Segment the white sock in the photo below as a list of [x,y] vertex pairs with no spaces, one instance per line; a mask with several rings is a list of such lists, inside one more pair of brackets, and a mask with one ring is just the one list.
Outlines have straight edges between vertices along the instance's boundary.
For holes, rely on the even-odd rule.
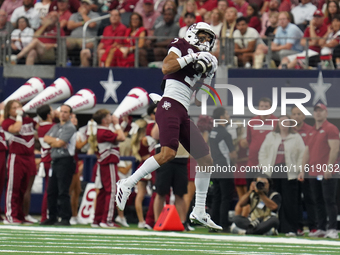
[[140,179],[151,173],[160,167],[160,166],[153,156],[144,161],[145,162],[135,171],[136,172],[127,179],[126,180],[126,184],[131,187],[135,186]]
[[196,172],[195,183],[196,188],[195,203],[195,209],[194,207],[195,212],[200,213],[205,212],[205,208],[207,192],[209,187],[210,182],[210,178],[211,174],[209,173],[200,172]]

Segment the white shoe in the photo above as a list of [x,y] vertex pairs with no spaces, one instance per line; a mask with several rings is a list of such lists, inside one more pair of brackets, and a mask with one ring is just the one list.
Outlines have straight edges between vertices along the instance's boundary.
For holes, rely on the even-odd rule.
[[125,227],[129,227],[128,223],[127,222],[125,217],[120,217],[119,215],[115,218],[115,222],[116,222]]
[[109,222],[111,223],[105,223],[101,222],[99,225],[100,227],[105,228],[115,228],[117,227],[113,224],[115,223]]
[[22,222],[18,220],[8,221],[10,220],[4,219],[3,222],[3,224],[8,225],[18,225],[22,224]]
[[285,236],[290,237],[296,237],[296,233],[292,232],[289,232],[285,234]]
[[230,232],[234,234],[244,235],[246,234],[246,230],[242,229],[238,227],[237,227],[235,223],[233,223],[230,227]]
[[326,231],[318,229],[318,230],[314,232],[310,232],[308,236],[311,237],[324,237],[326,233]]
[[323,237],[327,238],[338,239],[339,237],[338,233],[336,229],[329,229],[331,230],[327,230],[326,235]]
[[78,220],[77,216],[72,216],[70,219],[70,224],[73,225],[77,225],[78,224]]
[[91,222],[91,227],[100,227],[99,223],[95,222],[97,223],[94,222],[92,224]]
[[142,222],[138,222],[138,228],[145,229],[152,229],[150,225],[149,227],[149,225],[144,222],[146,221]]
[[223,230],[223,228],[222,227],[217,225],[211,220],[210,215],[204,212],[201,214],[197,214],[193,211],[190,215],[189,218],[192,223],[194,223],[202,225],[211,229],[219,230]]
[[28,216],[25,216],[25,221],[27,222],[34,223],[38,223],[38,220],[34,218],[30,215],[26,215]]
[[117,186],[116,201],[118,209],[119,209],[123,211],[124,209],[128,198],[131,193],[131,188],[129,187],[127,187],[126,182],[127,179],[122,179],[124,180],[119,180],[116,184]]

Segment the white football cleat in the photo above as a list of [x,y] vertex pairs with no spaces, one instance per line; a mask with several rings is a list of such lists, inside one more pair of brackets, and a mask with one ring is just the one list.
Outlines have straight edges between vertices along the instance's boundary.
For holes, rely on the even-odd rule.
[[129,227],[128,223],[127,222],[125,217],[120,217],[119,215],[115,218],[115,222],[116,222],[125,227]]
[[117,186],[116,201],[118,209],[122,211],[124,210],[126,203],[128,198],[131,193],[131,188],[127,187],[126,183],[125,185],[127,179],[122,179],[124,180],[119,180],[116,184]]
[[38,223],[38,220],[34,218],[30,215],[26,215],[28,216],[25,216],[25,221],[27,222],[34,223]]
[[193,211],[190,215],[189,218],[192,223],[200,224],[201,225],[206,227],[210,229],[219,230],[223,230],[223,228],[222,227],[215,224],[211,219],[210,215],[206,213],[205,212],[201,214],[197,214]]

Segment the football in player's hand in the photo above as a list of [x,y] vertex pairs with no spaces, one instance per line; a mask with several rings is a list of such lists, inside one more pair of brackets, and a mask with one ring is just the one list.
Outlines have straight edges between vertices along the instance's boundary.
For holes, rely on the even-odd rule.
[[211,62],[209,63],[204,60],[200,59],[201,60],[196,61],[194,64],[193,68],[199,73],[207,73],[211,71],[212,69],[212,64]]

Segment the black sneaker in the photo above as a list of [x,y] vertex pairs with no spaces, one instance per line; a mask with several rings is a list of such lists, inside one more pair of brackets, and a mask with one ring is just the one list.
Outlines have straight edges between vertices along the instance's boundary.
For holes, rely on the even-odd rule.
[[60,221],[55,223],[54,225],[57,226],[70,226],[70,224],[69,220],[62,220]]
[[46,219],[46,220],[40,223],[40,225],[46,225],[46,226],[50,225],[54,225],[57,221],[56,219]]

